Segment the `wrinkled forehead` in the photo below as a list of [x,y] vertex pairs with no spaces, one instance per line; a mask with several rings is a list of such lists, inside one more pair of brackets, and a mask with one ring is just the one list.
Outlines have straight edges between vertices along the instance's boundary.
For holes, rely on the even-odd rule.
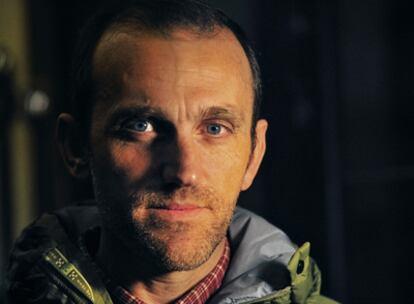
[[143,75],[150,79],[155,77],[168,79],[168,74],[156,75],[157,72],[162,73],[174,67],[169,65],[179,65],[182,70],[187,69],[189,73],[196,72],[206,79],[226,76],[232,79],[220,79],[224,82],[237,81],[243,86],[247,88],[248,96],[253,101],[254,92],[252,74],[246,54],[237,39],[228,29],[218,28],[213,31],[203,33],[187,28],[177,28],[168,35],[150,32],[126,30],[122,28],[106,32],[98,45],[93,58],[93,79],[95,86],[95,96],[100,102],[120,96],[125,85],[125,75],[137,74],[135,76]]

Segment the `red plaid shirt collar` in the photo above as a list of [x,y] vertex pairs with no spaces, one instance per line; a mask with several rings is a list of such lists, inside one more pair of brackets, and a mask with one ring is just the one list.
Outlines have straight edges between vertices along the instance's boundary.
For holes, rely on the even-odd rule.
[[[230,261],[230,248],[228,240],[226,239],[223,253],[217,264],[209,274],[192,289],[180,298],[174,302],[177,304],[203,304],[220,288]],[[110,291],[115,303],[124,304],[146,304],[146,303],[136,298],[125,289],[119,286]]]

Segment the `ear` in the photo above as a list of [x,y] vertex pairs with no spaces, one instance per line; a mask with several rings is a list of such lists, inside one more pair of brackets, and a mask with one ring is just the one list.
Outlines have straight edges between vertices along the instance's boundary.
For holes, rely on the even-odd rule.
[[266,133],[268,125],[267,120],[261,119],[256,123],[255,132],[256,130],[255,139],[255,144],[251,153],[250,160],[243,179],[242,184],[241,190],[243,191],[248,189],[251,185],[257,173],[261,163],[266,149]]
[[71,175],[78,178],[84,178],[88,177],[90,172],[89,167],[89,157],[86,139],[87,138],[80,129],[79,125],[71,115],[66,113],[63,113],[58,116],[55,135],[58,147],[65,164]]

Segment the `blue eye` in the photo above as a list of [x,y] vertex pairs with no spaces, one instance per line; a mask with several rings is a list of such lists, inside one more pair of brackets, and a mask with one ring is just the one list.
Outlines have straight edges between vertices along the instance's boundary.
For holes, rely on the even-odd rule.
[[207,127],[207,131],[209,134],[216,135],[220,134],[222,129],[222,126],[217,124],[209,124]]
[[139,121],[134,123],[134,129],[138,131],[142,132],[146,131],[149,125],[147,121]]
[[147,120],[133,120],[128,122],[123,125],[123,128],[129,129],[138,132],[150,132],[154,130],[154,129],[151,123]]

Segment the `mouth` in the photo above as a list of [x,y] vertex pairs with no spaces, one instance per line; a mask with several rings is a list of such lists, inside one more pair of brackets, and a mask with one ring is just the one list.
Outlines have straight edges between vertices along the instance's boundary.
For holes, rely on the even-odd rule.
[[186,211],[196,209],[198,209],[202,207],[190,204],[183,204],[172,202],[174,203],[169,203],[162,206],[153,208],[154,209],[162,209],[169,210],[182,211]]
[[156,206],[148,208],[152,214],[165,220],[172,220],[170,221],[179,220],[189,220],[194,219],[200,215],[207,211],[207,208],[199,206],[192,204],[185,204],[173,202],[160,206]]

